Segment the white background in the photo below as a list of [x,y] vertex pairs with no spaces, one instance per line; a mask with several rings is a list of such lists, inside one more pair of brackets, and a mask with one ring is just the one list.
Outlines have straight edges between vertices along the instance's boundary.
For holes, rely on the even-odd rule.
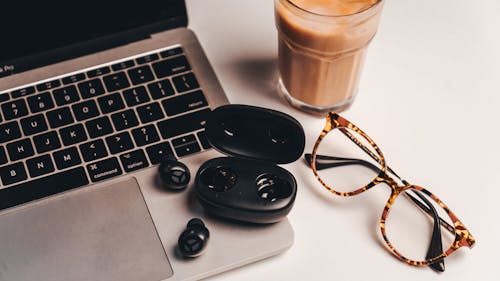
[[[297,201],[289,217],[295,231],[296,238],[294,246],[282,255],[217,276],[213,280],[455,280],[500,280],[500,218],[499,213],[500,191],[500,136],[500,89],[500,0],[394,0],[386,1],[378,34],[370,46],[357,98],[353,106],[343,115],[368,133],[382,149],[390,166],[410,182],[426,187],[448,204],[476,238],[476,246],[471,250],[463,248],[446,259],[446,272],[438,274],[427,268],[415,268],[399,262],[384,248],[377,222],[387,199],[387,188],[381,185],[361,195],[349,198],[334,197],[319,186],[302,160],[285,166],[296,176],[299,186]],[[277,73],[277,39],[272,0],[187,0],[190,28],[196,32],[231,102],[263,106],[283,111],[297,118],[305,128],[307,141],[306,149],[309,153],[325,121],[290,108],[275,92]]]

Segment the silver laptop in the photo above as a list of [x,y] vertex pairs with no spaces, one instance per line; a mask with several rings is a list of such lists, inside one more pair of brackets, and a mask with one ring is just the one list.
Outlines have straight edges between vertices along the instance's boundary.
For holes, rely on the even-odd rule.
[[[188,29],[185,5],[182,0],[145,0],[136,2],[106,1],[94,2],[41,1],[37,4],[24,5],[21,0],[2,8],[2,25],[0,29],[0,281],[56,280],[197,280],[277,254],[289,248],[293,242],[293,231],[287,219],[275,224],[262,226],[241,224],[222,220],[205,213],[193,195],[191,183],[185,192],[168,192],[158,182],[157,165],[169,156],[176,156],[190,168],[193,176],[203,162],[220,155],[210,148],[204,133],[204,122],[211,109],[229,103],[195,35]],[[195,217],[202,218],[210,232],[210,239],[205,253],[197,258],[185,259],[177,252],[177,240],[189,220]]]

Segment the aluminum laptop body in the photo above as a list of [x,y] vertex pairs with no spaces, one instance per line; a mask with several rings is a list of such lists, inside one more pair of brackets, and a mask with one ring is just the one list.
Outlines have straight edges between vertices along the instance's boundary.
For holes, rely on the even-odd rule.
[[[168,192],[158,183],[157,167],[159,158],[168,153],[177,157],[189,167],[193,176],[202,163],[220,155],[206,144],[203,135],[203,113],[229,102],[194,33],[186,28],[187,20],[184,1],[141,1],[138,6],[117,8],[124,16],[122,21],[143,24],[126,12],[134,11],[154,20],[141,26],[120,26],[119,32],[103,24],[102,29],[111,33],[88,32],[82,43],[75,37],[43,50],[11,46],[3,49],[0,60],[0,281],[48,280],[198,280],[278,254],[289,248],[293,242],[293,231],[287,219],[271,225],[250,225],[221,220],[205,213],[192,192],[192,181],[184,192]],[[210,239],[205,253],[198,258],[186,259],[177,252],[177,240],[189,220],[195,217],[201,217],[210,231]],[[30,36],[25,32],[36,25],[35,21],[17,27],[15,22],[0,28],[11,44],[51,40],[50,32]],[[67,15],[57,25],[62,33],[72,32],[70,18],[82,20],[81,15]],[[91,13],[93,9],[74,7],[59,8],[56,13]],[[11,12],[30,10],[33,15],[44,10],[25,6],[22,10],[12,8]],[[13,15],[11,19],[30,19]],[[130,5],[116,1],[113,5]],[[99,19],[97,14],[88,21]],[[14,55],[7,57],[10,50]]]

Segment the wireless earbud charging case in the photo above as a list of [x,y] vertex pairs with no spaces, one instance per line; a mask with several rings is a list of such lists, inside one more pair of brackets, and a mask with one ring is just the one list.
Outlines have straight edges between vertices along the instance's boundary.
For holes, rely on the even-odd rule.
[[226,105],[217,108],[210,114],[205,127],[207,139],[214,148],[229,157],[220,157],[212,159],[202,164],[196,175],[195,184],[195,192],[202,206],[209,212],[223,218],[253,223],[273,223],[279,221],[287,215],[293,206],[297,191],[297,182],[292,174],[276,164],[284,164],[293,162],[300,158],[303,152],[305,144],[305,137],[303,129],[299,122],[289,115],[269,109],[244,105]]

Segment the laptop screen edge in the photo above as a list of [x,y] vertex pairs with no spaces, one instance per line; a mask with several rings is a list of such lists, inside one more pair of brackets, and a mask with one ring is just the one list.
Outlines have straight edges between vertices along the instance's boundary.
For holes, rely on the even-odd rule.
[[32,55],[25,56],[2,62],[0,60],[0,78],[9,76],[38,68],[72,59],[124,45],[150,38],[152,34],[180,27],[187,27],[188,21],[185,0],[176,0],[176,16],[165,19],[165,20],[119,32],[72,44],[62,47],[56,48]]

